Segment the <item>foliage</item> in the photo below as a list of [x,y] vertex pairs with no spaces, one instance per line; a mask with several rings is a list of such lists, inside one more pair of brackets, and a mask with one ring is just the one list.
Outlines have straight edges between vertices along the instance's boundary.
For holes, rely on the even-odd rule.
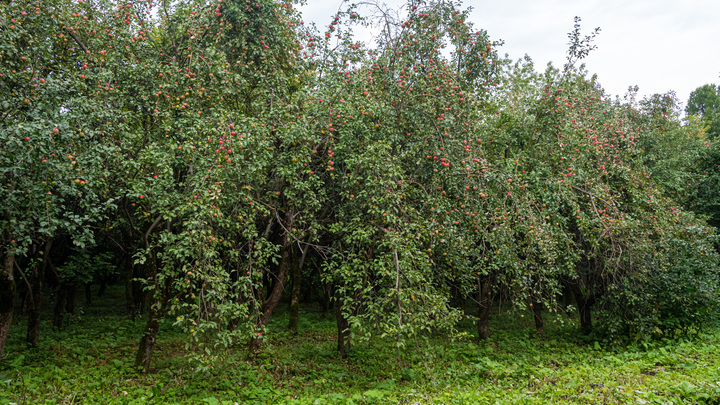
[[89,250],[74,251],[66,263],[56,269],[61,282],[88,284],[98,280],[109,278],[115,271],[112,254],[108,252],[100,252]]
[[[139,322],[134,324],[121,313],[123,289],[111,288],[104,303],[83,308],[85,313],[72,316],[66,330],[49,332],[38,349],[24,349],[17,337],[8,343],[8,360],[0,368],[0,403],[27,403],[80,402],[88,404],[139,403],[299,404],[443,403],[598,403],[622,403],[646,401],[652,403],[711,403],[719,397],[717,359],[718,331],[712,328],[692,339],[664,339],[655,343],[617,347],[582,343],[574,339],[576,322],[565,314],[555,314],[549,320],[546,334],[543,338],[532,337],[532,325],[525,312],[503,310],[494,318],[492,326],[496,332],[491,340],[480,344],[464,339],[452,342],[435,335],[428,340],[431,356],[410,346],[399,355],[391,341],[381,341],[353,346],[345,360],[337,358],[334,349],[335,323],[314,307],[303,307],[301,332],[297,337],[286,333],[284,322],[270,322],[265,351],[256,362],[246,362],[241,351],[229,351],[206,372],[198,373],[183,360],[184,332],[167,321],[157,349],[163,353],[150,374],[138,376],[132,369],[130,347],[137,338]],[[471,325],[466,322],[459,325],[460,330],[470,331]],[[108,320],[115,326],[111,332],[107,328]]]
[[[345,356],[352,346],[387,339],[400,351],[435,337],[456,338],[459,322],[475,315],[464,306],[469,297],[478,305],[478,331],[487,325],[492,296],[502,293],[519,310],[532,306],[538,332],[543,332],[542,311],[561,311],[572,294],[585,332],[592,328],[592,311],[600,310],[600,331],[611,341],[636,341],[695,332],[717,318],[717,256],[710,247],[716,236],[685,207],[713,217],[717,196],[699,186],[713,184],[713,152],[710,93],[707,87],[693,95],[688,109],[703,117],[682,122],[673,94],[655,95],[638,103],[609,99],[597,80],[576,64],[591,51],[597,30],[584,38],[576,17],[565,68],[536,72],[530,58],[515,63],[498,57],[499,42],[471,24],[468,11],[454,1],[413,1],[396,11],[377,4],[362,4],[337,13],[321,32],[305,26],[293,3],[275,0],[150,2],[23,0],[0,4],[0,92],[3,96],[0,133],[3,211],[0,224],[4,261],[1,305],[0,352],[15,304],[15,268],[32,280],[23,287],[38,317],[43,282],[93,281],[93,272],[123,274],[129,316],[145,308],[147,320],[139,336],[135,367],[149,371],[155,343],[171,316],[173,328],[186,336],[184,351],[196,360],[197,369],[209,372],[227,350],[247,341],[251,357],[261,362],[263,341],[275,309],[286,297],[294,306],[316,293],[336,309],[338,349]],[[380,28],[374,44],[364,44],[353,36],[358,24]],[[112,271],[99,245],[113,251],[124,271]],[[39,270],[54,266],[59,268],[57,281]],[[383,397],[379,388],[366,396]],[[72,239],[75,251],[61,243]]]
[[696,89],[691,93],[685,110],[688,115],[696,116],[700,117],[704,126],[706,126],[709,138],[714,139],[720,135],[720,86],[711,84],[707,84]]
[[707,320],[713,319],[718,310],[717,292],[719,281],[718,255],[711,241],[704,235],[716,233],[714,229],[695,223],[661,241],[656,248],[648,253],[648,266],[643,275],[629,282],[617,283],[603,300],[601,316],[606,319],[602,324],[606,334],[613,337],[636,341],[644,339],[649,336],[674,338],[681,335],[696,334],[708,326]]
[[65,25],[60,16],[54,14],[61,5],[50,1],[42,9],[32,2],[12,2],[1,5],[3,24],[0,90],[2,97],[2,127],[0,135],[2,181],[3,215],[0,224],[2,231],[2,250],[22,256],[26,254],[32,244],[43,244],[45,240],[64,233],[72,235],[74,243],[81,248],[94,239],[89,226],[101,219],[112,205],[114,198],[103,193],[109,171],[104,157],[115,153],[115,147],[102,141],[104,133],[94,124],[104,113],[96,98],[102,91],[85,80],[84,69],[94,58],[85,54],[73,28]]

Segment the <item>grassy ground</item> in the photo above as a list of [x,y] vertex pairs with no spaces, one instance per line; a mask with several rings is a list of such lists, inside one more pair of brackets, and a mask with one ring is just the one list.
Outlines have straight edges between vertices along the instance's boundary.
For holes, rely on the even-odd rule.
[[[143,321],[132,322],[121,314],[123,290],[111,289],[106,297],[89,307],[80,306],[62,331],[53,331],[48,323],[43,323],[40,348],[26,349],[22,343],[24,320],[15,323],[0,368],[0,404],[176,404],[372,404],[377,403],[440,404],[655,403],[697,403],[720,404],[720,331],[716,329],[692,340],[670,341],[626,348],[612,348],[577,341],[575,321],[563,315],[548,317],[545,337],[536,337],[527,315],[506,311],[494,317],[492,341],[479,344],[468,338],[420,340],[420,345],[432,347],[423,354],[413,347],[399,352],[392,342],[354,345],[346,361],[336,357],[334,317],[307,308],[301,313],[300,334],[294,337],[284,329],[288,319],[283,312],[278,313],[267,336],[267,347],[255,362],[246,362],[244,348],[228,351],[221,362],[208,372],[196,372],[184,355],[184,337],[167,322],[163,324],[151,372],[140,376],[130,368]],[[466,332],[473,333],[470,322],[462,326]]]

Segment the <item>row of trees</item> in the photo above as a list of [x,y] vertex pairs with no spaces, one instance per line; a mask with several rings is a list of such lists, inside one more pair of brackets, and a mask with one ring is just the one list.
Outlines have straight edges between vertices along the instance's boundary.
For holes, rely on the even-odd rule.
[[[426,333],[451,333],[470,299],[476,303],[479,338],[489,338],[489,308],[495,292],[503,289],[515,304],[532,308],[538,330],[543,330],[542,313],[573,297],[584,332],[591,332],[595,318],[608,337],[637,339],[696,330],[716,313],[719,274],[714,230],[685,207],[695,208],[714,201],[700,187],[717,169],[698,167],[718,150],[704,120],[681,121],[673,95],[655,96],[642,101],[610,99],[576,62],[590,51],[592,36],[583,37],[576,20],[566,67],[537,73],[529,59],[513,63],[498,56],[498,43],[468,22],[468,13],[455,2],[412,2],[396,14],[377,6],[338,13],[324,30],[306,27],[293,4],[268,0],[167,1],[21,0],[0,4],[0,46],[2,237],[3,266],[0,281],[0,354],[9,330],[19,289],[28,314],[28,343],[37,345],[44,284],[54,285],[57,327],[77,285],[107,281],[113,273],[124,279],[128,314],[148,316],[135,363],[147,371],[162,318],[171,315],[188,334],[189,348],[206,364],[219,349],[247,341],[251,355],[261,350],[264,329],[284,295],[291,303],[290,328],[297,331],[299,301],[314,296],[337,313],[339,354],[344,355],[350,339],[389,338],[401,346]],[[360,24],[370,24],[381,32],[372,47],[353,38],[353,28]],[[678,144],[688,152],[677,156]]]

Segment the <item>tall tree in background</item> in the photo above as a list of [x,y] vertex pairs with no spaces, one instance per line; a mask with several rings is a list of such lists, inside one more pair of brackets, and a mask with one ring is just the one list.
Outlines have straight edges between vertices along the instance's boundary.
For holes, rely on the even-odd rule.
[[691,119],[699,120],[698,125],[704,128],[707,140],[705,150],[694,159],[691,170],[696,176],[696,181],[688,184],[692,188],[685,198],[686,205],[698,213],[707,217],[709,223],[716,227],[720,227],[720,170],[718,166],[720,162],[720,85],[707,84],[698,88],[691,93],[686,110]]
[[720,136],[720,85],[706,84],[694,90],[690,95],[686,109],[687,114],[700,117],[703,123],[707,128],[708,135],[712,140]]

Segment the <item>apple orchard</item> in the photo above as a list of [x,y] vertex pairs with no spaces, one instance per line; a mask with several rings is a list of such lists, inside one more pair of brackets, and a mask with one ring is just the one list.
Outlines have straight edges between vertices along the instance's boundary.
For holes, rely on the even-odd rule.
[[[68,0],[16,0],[0,3],[0,177],[2,269],[0,273],[0,354],[20,300],[28,318],[27,343],[39,344],[42,305],[56,308],[52,323],[61,328],[64,308],[80,285],[124,284],[127,315],[147,319],[136,349],[136,366],[148,370],[162,320],[169,318],[187,334],[189,356],[207,365],[228,346],[261,353],[265,328],[280,302],[290,304],[289,328],[297,333],[300,303],[312,299],[337,316],[337,351],[344,357],[351,342],[389,339],[402,348],[429,334],[454,336],[459,320],[473,318],[479,340],[490,337],[490,305],[500,296],[517,308],[529,310],[541,334],[544,313],[569,310],[575,312],[582,331],[622,342],[694,333],[717,315],[719,276],[716,231],[694,207],[704,172],[696,163],[718,147],[698,120],[682,119],[673,95],[656,95],[637,102],[610,98],[578,62],[593,48],[576,19],[565,66],[537,72],[529,59],[513,62],[498,55],[502,43],[468,21],[468,11],[456,2],[414,1],[392,12],[377,5],[348,8],[317,28],[304,23],[294,3],[269,0],[158,1]],[[353,33],[367,25],[378,34],[371,44],[357,39]]]

